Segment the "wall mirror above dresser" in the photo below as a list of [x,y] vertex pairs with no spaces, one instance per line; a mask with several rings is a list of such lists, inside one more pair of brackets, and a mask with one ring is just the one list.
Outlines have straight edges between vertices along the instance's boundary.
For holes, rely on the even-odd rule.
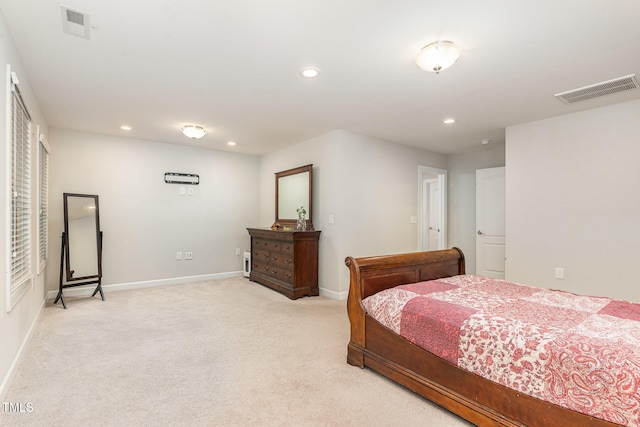
[[306,214],[306,219],[308,228],[313,230],[312,219],[312,174],[313,164],[307,165],[284,171],[275,173],[275,222],[283,226],[295,226],[298,216],[297,209],[304,207]]

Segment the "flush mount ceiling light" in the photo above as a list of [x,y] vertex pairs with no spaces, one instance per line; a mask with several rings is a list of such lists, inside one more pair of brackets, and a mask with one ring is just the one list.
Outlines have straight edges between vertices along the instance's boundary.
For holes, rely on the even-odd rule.
[[315,78],[319,76],[320,72],[318,69],[312,67],[308,67],[300,70],[300,75],[305,78],[311,79]]
[[448,119],[444,119],[443,122],[445,124],[451,124],[455,123],[455,119],[451,118],[446,118]]
[[437,74],[441,71],[453,65],[458,59],[460,55],[460,48],[450,41],[438,41],[425,45],[420,51],[416,57],[415,62],[420,68],[426,71],[433,72]]
[[206,134],[206,130],[204,127],[197,125],[186,125],[182,127],[182,133],[186,136],[193,139],[197,139],[201,138]]

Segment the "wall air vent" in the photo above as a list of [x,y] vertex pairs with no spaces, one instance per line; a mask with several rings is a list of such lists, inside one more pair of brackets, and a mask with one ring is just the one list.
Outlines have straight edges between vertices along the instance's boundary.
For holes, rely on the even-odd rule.
[[607,95],[626,91],[639,88],[639,86],[634,74],[607,81],[569,91],[556,94],[554,96],[567,104],[571,104],[582,101]]
[[63,29],[63,32],[74,36],[89,39],[89,33],[90,29],[89,20],[89,15],[79,11],[61,5],[61,13]]

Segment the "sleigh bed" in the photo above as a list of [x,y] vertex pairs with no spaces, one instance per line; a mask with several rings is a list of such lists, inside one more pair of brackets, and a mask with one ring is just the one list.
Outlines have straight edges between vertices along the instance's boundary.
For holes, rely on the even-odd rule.
[[[350,287],[347,304],[351,330],[347,363],[362,368],[366,366],[477,425],[532,426],[597,426],[638,425],[640,369],[640,305],[606,298],[584,297],[559,291],[545,290],[477,276],[466,276],[464,256],[458,248],[446,250],[362,258],[349,257],[344,261],[350,270]],[[599,347],[610,333],[608,328],[598,325],[594,336],[579,334],[581,325],[597,319],[612,322],[614,348]],[[436,333],[447,335],[468,345],[454,348]],[[547,317],[553,318],[555,311],[564,322],[558,327],[544,323]],[[610,360],[600,361],[592,360],[591,350],[607,355]],[[598,395],[604,387],[620,391],[620,395]],[[624,370],[607,372],[603,368],[609,364],[624,366]],[[478,354],[491,362],[489,367],[480,364],[473,358]],[[478,295],[488,293],[492,289],[499,291],[486,302]],[[510,330],[495,332],[497,323],[507,323]],[[529,312],[525,305],[531,300],[540,312]],[[493,307],[495,314],[485,313],[479,308]],[[548,399],[547,395],[564,397],[568,401]],[[468,301],[456,299],[464,294],[473,295]],[[569,360],[570,348],[580,353]],[[601,405],[590,413],[582,407],[594,406]],[[537,334],[535,340],[520,329]],[[570,309],[563,306],[565,299],[570,300]],[[569,334],[558,328],[568,325]],[[580,383],[567,386],[563,381]]]

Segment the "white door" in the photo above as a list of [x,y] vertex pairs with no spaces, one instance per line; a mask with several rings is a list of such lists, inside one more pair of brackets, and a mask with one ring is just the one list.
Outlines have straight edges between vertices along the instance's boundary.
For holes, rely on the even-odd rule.
[[429,239],[429,250],[444,249],[439,247],[440,241],[440,235],[441,231],[440,226],[440,190],[436,179],[429,183],[429,225],[428,229]]
[[497,167],[499,168],[480,169],[476,171],[476,274],[501,279],[505,279],[505,191],[505,167]]
[[447,171],[445,170],[420,165],[418,168],[418,217],[418,251],[425,251],[443,249],[447,247],[447,209]]

